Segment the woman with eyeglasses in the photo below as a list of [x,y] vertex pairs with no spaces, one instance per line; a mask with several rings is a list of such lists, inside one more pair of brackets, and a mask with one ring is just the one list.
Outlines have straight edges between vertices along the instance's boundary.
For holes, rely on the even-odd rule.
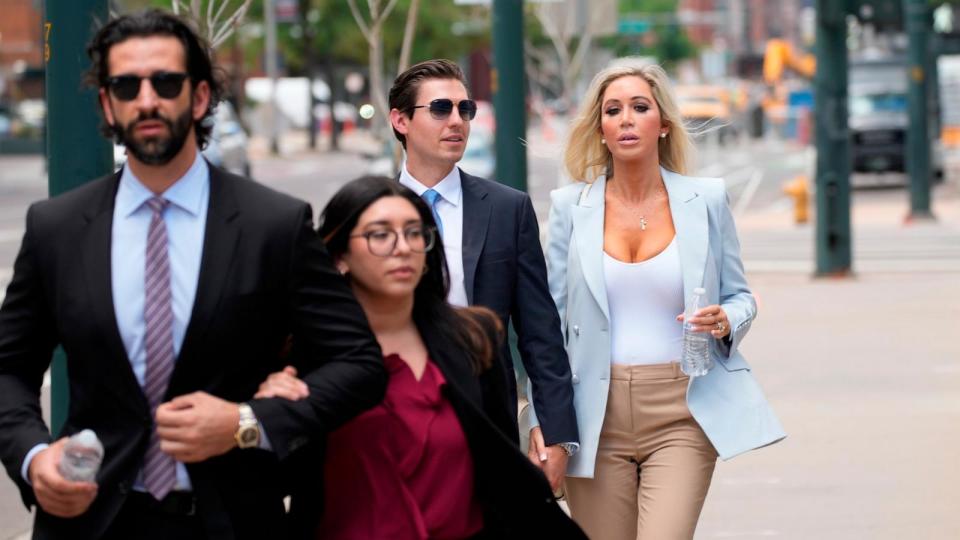
[[[383,350],[390,379],[384,401],[333,432],[328,438],[323,487],[313,484],[305,477],[304,489],[295,491],[291,511],[295,520],[312,519],[322,508],[317,496],[322,490],[323,506],[316,537],[335,540],[517,538],[547,532],[554,538],[586,538],[555,502],[545,478],[502,434],[514,424],[505,406],[506,376],[497,357],[502,330],[494,313],[482,308],[455,308],[445,301],[449,284],[443,250],[438,245],[436,228],[429,206],[411,190],[387,177],[362,177],[344,186],[322,211],[320,232],[338,269],[348,280]],[[282,396],[294,400],[307,394],[292,367],[264,381],[256,397]]]

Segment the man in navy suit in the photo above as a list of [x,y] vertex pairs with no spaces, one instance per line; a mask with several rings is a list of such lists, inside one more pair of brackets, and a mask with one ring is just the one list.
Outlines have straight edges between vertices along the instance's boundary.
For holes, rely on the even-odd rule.
[[[505,329],[511,321],[518,336],[518,348],[533,388],[532,398],[541,425],[531,430],[531,459],[543,469],[554,489],[558,488],[565,472],[567,459],[579,446],[570,370],[561,335],[559,316],[549,291],[537,220],[529,195],[489,180],[472,176],[456,166],[462,158],[470,132],[470,123],[477,111],[476,103],[469,98],[461,68],[449,60],[438,59],[418,63],[397,77],[389,93],[390,118],[394,133],[405,149],[406,158],[398,179],[424,198],[432,208],[446,252],[450,276],[449,301],[456,305],[480,305],[491,309],[499,315]],[[516,412],[516,382],[512,374],[512,357],[505,339],[501,355],[508,375],[510,409]]]

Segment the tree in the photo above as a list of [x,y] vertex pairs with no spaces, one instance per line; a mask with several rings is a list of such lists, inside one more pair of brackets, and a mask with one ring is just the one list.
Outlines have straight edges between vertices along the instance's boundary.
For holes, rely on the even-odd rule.
[[413,38],[416,31],[416,24],[419,13],[419,8],[420,0],[411,0],[410,8],[408,8],[405,28],[398,69],[398,73],[405,71],[410,65],[410,57]]
[[[238,0],[234,3],[229,0],[206,0],[206,10],[203,9],[204,0],[171,0],[173,14],[187,16],[196,22],[203,33],[207,38],[212,48],[216,49],[220,45],[232,35],[248,11],[252,0]],[[227,9],[232,3],[238,6],[230,15]]]
[[[618,35],[602,40],[602,45],[610,49],[618,56],[638,55],[655,57],[659,63],[670,66],[678,61],[695,56],[698,49],[689,39],[681,27],[674,23],[656,25],[645,34],[635,35]],[[619,8],[621,16],[629,16],[641,13],[653,17],[668,18],[676,13],[678,6],[678,0],[620,0]]]
[[347,0],[350,9],[369,47],[369,73],[371,98],[378,113],[374,122],[374,132],[378,135],[385,135],[387,128],[388,103],[384,90],[384,58],[383,27],[387,18],[396,6],[398,0],[387,0],[386,6],[379,0],[367,0],[368,13],[366,18],[357,7],[356,0]]
[[[573,105],[572,93],[583,68],[584,62],[591,48],[598,20],[596,10],[585,9],[586,20],[578,20],[584,0],[563,0],[559,2],[543,2],[535,5],[533,12],[543,32],[550,42],[555,52],[557,61],[556,77],[559,83],[558,93],[561,100],[568,105]],[[548,62],[544,55],[528,41],[527,51],[537,65],[541,67],[545,66]],[[532,73],[538,82],[545,83],[542,69],[530,68],[527,73]]]

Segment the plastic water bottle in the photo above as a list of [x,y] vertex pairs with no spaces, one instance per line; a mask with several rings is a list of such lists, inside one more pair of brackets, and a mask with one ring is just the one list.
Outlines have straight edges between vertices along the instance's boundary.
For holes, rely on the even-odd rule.
[[710,353],[709,334],[693,331],[694,325],[688,322],[700,308],[705,307],[705,288],[695,288],[685,311],[683,329],[683,344],[681,358],[681,370],[690,377],[705,375],[712,367],[713,362]]
[[85,429],[69,438],[63,449],[59,469],[60,474],[67,480],[79,482],[94,482],[104,455],[104,447],[93,430]]

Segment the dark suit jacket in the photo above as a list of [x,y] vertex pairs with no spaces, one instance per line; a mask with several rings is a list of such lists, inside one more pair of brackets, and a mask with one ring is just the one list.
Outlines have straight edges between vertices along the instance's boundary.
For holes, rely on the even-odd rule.
[[[482,538],[501,540],[543,538],[562,540],[587,538],[580,529],[563,511],[555,501],[548,483],[543,475],[504,433],[515,421],[507,410],[502,397],[506,391],[501,362],[477,376],[458,346],[438,329],[433,321],[418,319],[416,324],[427,347],[429,356],[442,372],[447,383],[441,391],[450,402],[465,434],[474,464],[475,489],[483,509],[485,528]],[[292,528],[298,531],[314,531],[322,510],[322,485],[319,480],[319,470],[322,466],[322,456],[304,456],[299,468],[299,486],[292,496],[291,519],[298,524]],[[316,532],[297,537],[314,539]],[[490,339],[498,339],[491,329]]]
[[498,368],[502,362],[478,376],[474,375],[472,368],[457,347],[443,336],[430,321],[419,320],[417,324],[426,344],[431,358],[441,370],[447,382],[443,393],[451,403],[463,429],[473,458],[476,490],[484,510],[484,537],[494,539],[527,539],[531,538],[576,539],[587,537],[563,511],[555,501],[548,483],[542,472],[517,449],[515,442],[504,435],[506,425],[513,426],[516,416],[505,416],[501,397],[506,389],[502,385],[505,379]]
[[[505,329],[512,320],[518,339],[517,347],[533,388],[533,399],[546,443],[579,442],[569,363],[564,349],[558,312],[549,291],[537,219],[529,195],[498,183],[470,175],[461,170],[463,197],[463,259],[465,287],[469,303],[490,308],[499,316]],[[510,401],[516,418],[516,386],[509,343],[504,339],[501,355],[505,363]]]
[[[310,205],[211,166],[209,208],[196,298],[184,341],[167,392],[167,398],[201,390],[234,402],[249,400],[267,375],[283,368],[279,353],[288,335],[294,335],[306,357],[310,397],[301,401],[261,400],[251,403],[275,451],[236,450],[187,467],[209,538],[274,538],[283,526],[282,487],[277,462],[306,441],[305,435],[327,431],[382,400],[386,379],[382,354],[346,282],[335,271],[313,227]],[[35,503],[32,489],[20,477],[21,462],[32,446],[52,440],[39,411],[40,386],[55,346],[62,346],[67,356],[70,402],[61,437],[89,427],[95,430],[105,445],[105,459],[98,477],[99,495],[87,513],[75,519],[59,519],[37,509],[34,538],[95,538],[105,530],[122,505],[140,467],[152,427],[148,404],[134,375],[118,331],[111,289],[111,224],[119,173],[30,207],[24,237],[0,316],[0,457],[28,506]]]

